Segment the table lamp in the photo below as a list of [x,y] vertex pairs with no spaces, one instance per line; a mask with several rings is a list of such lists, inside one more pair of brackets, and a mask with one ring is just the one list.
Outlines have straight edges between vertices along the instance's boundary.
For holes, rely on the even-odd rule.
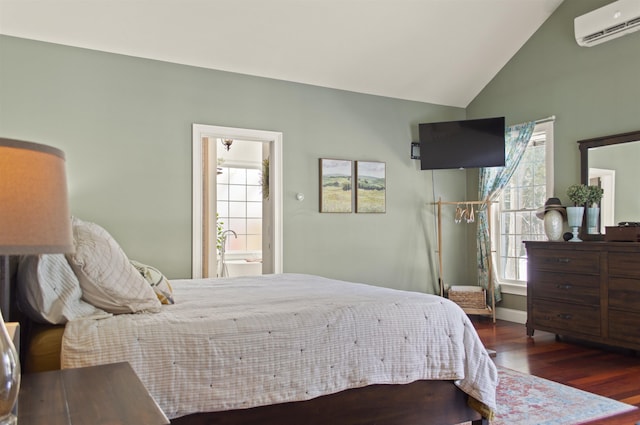
[[[9,255],[32,255],[50,253],[66,253],[74,251],[69,210],[65,172],[65,158],[63,152],[53,147],[29,142],[0,138],[0,256]],[[17,423],[17,419],[13,412],[18,395],[20,383],[20,367],[18,355],[5,326],[4,319],[0,321],[0,425],[13,424]],[[6,320],[8,312],[2,312]]]

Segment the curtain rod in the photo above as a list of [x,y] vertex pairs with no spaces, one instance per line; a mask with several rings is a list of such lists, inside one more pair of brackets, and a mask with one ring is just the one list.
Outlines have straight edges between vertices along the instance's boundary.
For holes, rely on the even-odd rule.
[[535,124],[539,124],[548,122],[553,121],[555,121],[555,115],[553,115],[551,116],[537,120],[536,119]]

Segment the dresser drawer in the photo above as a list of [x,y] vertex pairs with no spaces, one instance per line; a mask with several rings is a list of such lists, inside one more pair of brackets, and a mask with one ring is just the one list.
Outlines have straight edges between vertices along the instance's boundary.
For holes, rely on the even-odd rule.
[[540,271],[529,283],[532,294],[535,299],[540,298],[573,302],[579,304],[600,306],[600,276],[596,275],[586,275]]
[[629,311],[640,312],[640,280],[634,279],[615,277],[609,277],[609,308]]
[[541,250],[537,249],[529,251],[528,260],[530,263],[530,267],[540,270],[567,273],[599,274],[600,268],[599,253],[594,251],[574,251],[547,249]]
[[608,261],[609,275],[622,276],[636,278],[640,279],[640,254],[631,252],[627,253],[621,252],[610,252],[608,255]]
[[634,313],[611,310],[609,313],[609,339],[616,340],[622,342],[628,342],[636,344],[640,344],[640,313]]
[[601,332],[600,325],[600,307],[593,306],[575,305],[549,301],[540,301],[535,303],[535,307],[532,313],[533,324],[533,328],[537,327],[551,329],[561,334],[565,331],[574,334],[582,334],[599,336]]

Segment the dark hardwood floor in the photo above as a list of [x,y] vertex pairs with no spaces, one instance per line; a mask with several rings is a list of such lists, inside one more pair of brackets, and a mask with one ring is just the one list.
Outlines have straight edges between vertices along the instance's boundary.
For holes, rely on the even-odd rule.
[[[497,354],[494,358],[496,364],[505,367],[544,378],[640,407],[640,355],[630,350],[599,346],[575,340],[562,338],[557,342],[554,334],[536,331],[533,338],[526,337],[525,325],[498,320],[494,325],[490,319],[482,317],[471,317],[481,339],[487,348],[495,350]],[[640,423],[640,409],[632,412],[609,419],[589,422],[589,425],[599,424],[616,425],[631,425]]]

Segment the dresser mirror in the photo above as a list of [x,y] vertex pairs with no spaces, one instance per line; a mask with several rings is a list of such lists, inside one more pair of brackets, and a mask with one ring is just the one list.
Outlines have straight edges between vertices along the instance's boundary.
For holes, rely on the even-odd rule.
[[581,161],[581,182],[585,184],[599,185],[605,190],[600,206],[600,213],[599,234],[593,234],[589,235],[582,232],[581,239],[594,240],[602,239],[606,226],[614,226],[623,221],[640,221],[640,198],[638,194],[638,182],[640,182],[640,165],[637,160],[640,156],[640,131],[611,135],[578,141],[579,145]]

